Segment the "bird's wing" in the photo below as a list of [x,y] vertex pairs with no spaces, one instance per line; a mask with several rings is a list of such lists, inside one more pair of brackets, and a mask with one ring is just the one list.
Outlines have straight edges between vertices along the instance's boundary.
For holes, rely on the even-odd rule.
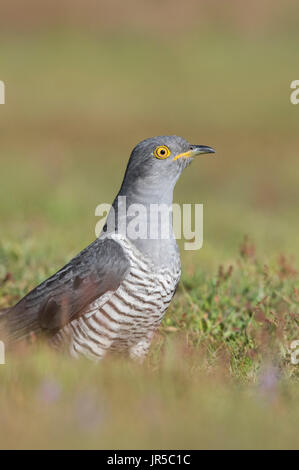
[[75,318],[81,315],[93,301],[109,291],[115,291],[119,286],[129,270],[130,264],[121,245],[115,240],[111,238],[97,240],[78,255],[64,267],[29,293],[5,315],[7,328],[11,339],[19,339],[25,337],[32,332],[39,333],[46,330],[50,334],[55,332]]

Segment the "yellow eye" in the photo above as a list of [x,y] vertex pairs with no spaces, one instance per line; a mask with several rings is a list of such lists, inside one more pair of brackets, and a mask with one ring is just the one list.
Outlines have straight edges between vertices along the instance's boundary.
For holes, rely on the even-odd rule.
[[154,152],[155,157],[159,159],[166,159],[170,154],[171,153],[168,147],[166,146],[160,146],[156,148]]

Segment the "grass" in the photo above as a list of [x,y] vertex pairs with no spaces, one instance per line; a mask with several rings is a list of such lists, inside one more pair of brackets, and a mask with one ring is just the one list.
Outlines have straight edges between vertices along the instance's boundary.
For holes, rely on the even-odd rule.
[[289,83],[297,78],[294,64],[298,34],[289,21],[288,27],[251,34],[249,30],[196,28],[174,35],[149,31],[125,30],[97,32],[93,30],[51,28],[33,32],[1,33],[1,80],[6,81],[6,105],[1,107],[0,150],[0,309],[13,304],[34,286],[53,273],[94,239],[95,207],[102,202],[110,202],[119,187],[130,149],[140,140],[151,135],[177,133],[195,143],[211,145],[217,149],[217,158],[197,160],[183,175],[176,188],[175,202],[200,202],[204,204],[204,247],[198,252],[185,252],[181,247],[183,274],[179,289],[156,336],[145,364],[141,367],[120,358],[110,358],[97,365],[57,355],[41,344],[7,354],[7,364],[0,367],[0,448],[298,448],[299,399],[298,395],[299,367],[291,364],[289,347],[292,341],[299,339],[298,246],[298,108],[289,103]]
[[[296,448],[299,415],[298,398],[299,368],[291,363],[290,343],[298,338],[299,310],[298,275],[290,261],[282,257],[270,265],[265,265],[257,259],[253,245],[245,239],[233,264],[219,269],[214,275],[208,275],[197,269],[192,273],[184,274],[179,290],[155,338],[149,355],[143,366],[138,366],[124,359],[111,357],[96,365],[84,360],[74,361],[54,353],[43,345],[37,344],[28,349],[21,349],[7,355],[7,365],[1,367],[0,415],[3,424],[0,431],[1,448]],[[33,285],[49,274],[48,269],[28,270],[28,253],[11,246],[5,254],[6,258],[12,258],[20,277],[19,282],[7,274],[0,289],[2,306],[16,300],[27,290],[28,278],[24,273],[32,273],[29,285]],[[29,263],[38,267],[39,261]],[[6,252],[2,245],[1,257]]]

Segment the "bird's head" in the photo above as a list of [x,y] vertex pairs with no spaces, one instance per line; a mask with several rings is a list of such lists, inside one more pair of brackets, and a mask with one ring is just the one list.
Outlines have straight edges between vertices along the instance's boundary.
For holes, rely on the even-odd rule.
[[197,156],[203,154],[211,154],[216,153],[214,149],[210,147],[202,145],[193,145],[181,137],[173,135],[174,136],[160,136],[147,139],[139,143],[132,151],[127,168],[124,182],[125,188],[142,185],[151,186],[153,191],[156,189],[162,189],[173,188],[181,173],[192,161]]

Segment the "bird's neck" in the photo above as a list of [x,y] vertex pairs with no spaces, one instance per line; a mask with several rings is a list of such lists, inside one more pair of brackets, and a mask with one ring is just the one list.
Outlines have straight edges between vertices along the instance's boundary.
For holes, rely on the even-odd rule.
[[107,228],[108,232],[113,230],[113,223],[115,227],[115,231],[124,235],[144,254],[150,257],[157,266],[168,265],[171,258],[178,256],[177,246],[173,231],[172,220],[173,184],[166,189],[144,184],[136,184],[128,188],[122,186],[120,191],[115,199],[107,219]]

